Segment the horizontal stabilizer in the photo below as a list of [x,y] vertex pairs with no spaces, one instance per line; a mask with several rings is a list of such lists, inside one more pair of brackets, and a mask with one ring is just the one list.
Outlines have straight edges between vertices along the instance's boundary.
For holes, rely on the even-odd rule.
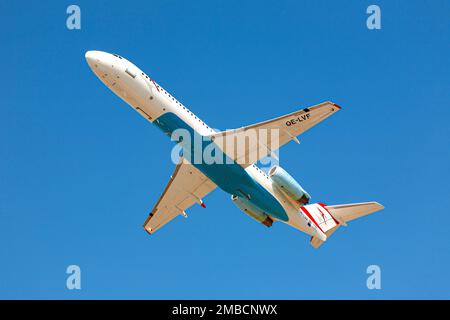
[[358,218],[378,211],[383,209],[385,207],[380,204],[376,202],[367,202],[363,203],[359,203],[338,205],[328,206],[325,207],[335,219],[343,223],[351,221]]
[[[325,208],[326,210],[332,217],[336,222],[330,229],[324,229],[327,239],[341,226],[346,226],[346,222],[350,221],[377,211],[381,210],[385,207],[376,202],[367,202],[363,203],[360,203],[337,205],[328,206],[323,204],[319,204],[320,206]],[[310,241],[311,245],[316,249],[320,247],[324,242],[324,241],[315,236],[312,236]],[[311,206],[316,206],[316,208],[321,209],[315,204]],[[308,210],[312,212],[311,208]]]

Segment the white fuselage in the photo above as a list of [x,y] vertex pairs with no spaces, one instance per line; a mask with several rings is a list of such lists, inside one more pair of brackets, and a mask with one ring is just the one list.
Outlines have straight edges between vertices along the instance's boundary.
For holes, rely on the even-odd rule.
[[[122,57],[104,52],[100,51],[88,51],[86,54],[87,61],[92,70],[103,83],[144,117],[152,123],[163,115],[169,112],[173,113],[192,128],[196,132],[202,136],[208,136],[217,132],[207,125],[194,114],[136,66]],[[299,205],[274,186],[269,176],[255,165],[251,165],[245,169],[251,177],[277,199],[287,214],[288,220],[284,222],[306,233],[324,238],[322,233],[317,226],[311,223],[311,219],[304,214],[299,209]]]

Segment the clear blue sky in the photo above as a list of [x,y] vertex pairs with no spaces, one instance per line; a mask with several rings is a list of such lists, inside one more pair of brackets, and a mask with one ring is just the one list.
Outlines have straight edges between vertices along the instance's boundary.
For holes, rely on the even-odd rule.
[[[82,30],[70,31],[65,26],[67,1],[28,2],[1,1],[1,41],[0,168],[0,298],[194,298],[275,298],[298,299],[323,298],[450,298],[449,202],[450,30],[450,1],[221,1],[76,1],[82,12]],[[141,226],[165,186],[174,167],[170,160],[171,143],[166,137],[113,94],[92,73],[84,60],[84,52],[93,49],[117,53],[134,62],[212,127],[224,129],[255,123],[330,99],[343,106],[343,110],[301,137],[302,145],[289,144],[280,151],[281,164],[311,193],[313,200],[333,204],[378,200],[386,209],[341,229],[319,250],[313,250],[306,235],[281,223],[267,229],[238,210],[223,191],[217,190],[206,198],[207,210],[194,205],[187,220],[180,217],[149,238]],[[374,32],[366,29],[366,6],[375,3],[382,9],[382,29]],[[82,271],[82,291],[66,290],[66,266],[78,264]],[[366,289],[366,268],[373,263],[382,269],[382,291]]]

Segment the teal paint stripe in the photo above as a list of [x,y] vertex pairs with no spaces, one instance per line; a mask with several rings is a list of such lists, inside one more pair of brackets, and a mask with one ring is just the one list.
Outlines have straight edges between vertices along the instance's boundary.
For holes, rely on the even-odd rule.
[[[240,195],[242,192],[251,196],[250,202],[269,215],[281,220],[287,221],[288,217],[284,209],[275,197],[249,175],[243,167],[233,161],[226,155],[222,153],[222,163],[215,163],[211,164],[190,162],[215,183],[219,187],[226,192],[233,195]],[[167,135],[171,136],[174,131],[178,129],[183,129],[187,131],[191,137],[190,141],[184,141],[180,142],[183,147],[183,155],[189,159],[197,151],[202,155],[206,147],[215,143],[211,141],[204,141],[202,136],[180,118],[171,111],[162,115],[154,121],[154,124]],[[195,150],[195,140],[202,141],[199,150]],[[220,150],[216,145],[216,150]]]

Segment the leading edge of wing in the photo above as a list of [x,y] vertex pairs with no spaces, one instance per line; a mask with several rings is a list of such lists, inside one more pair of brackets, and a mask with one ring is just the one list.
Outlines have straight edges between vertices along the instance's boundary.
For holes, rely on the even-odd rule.
[[263,126],[270,123],[275,122],[284,118],[289,118],[294,116],[299,115],[313,111],[317,109],[330,106],[330,105],[336,107],[338,112],[342,107],[334,102],[328,101],[309,107],[305,108],[274,118],[254,124],[233,129],[230,129],[218,132],[211,135],[214,138],[233,133],[236,133],[245,130],[247,130],[258,127]]

